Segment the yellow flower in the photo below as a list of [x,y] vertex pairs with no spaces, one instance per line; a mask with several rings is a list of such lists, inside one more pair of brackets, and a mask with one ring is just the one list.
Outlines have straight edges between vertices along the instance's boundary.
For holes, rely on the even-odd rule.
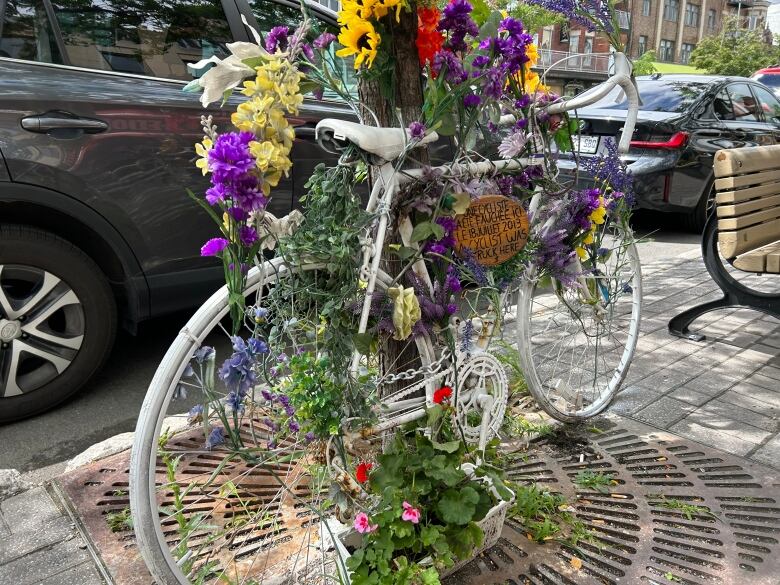
[[587,259],[587,252],[585,248],[581,246],[580,246],[575,249],[578,256],[581,260],[583,260]]
[[401,10],[408,5],[407,4],[406,0],[378,0],[374,3],[373,12],[374,17],[378,19],[383,17],[395,7],[396,22],[399,22]]
[[603,224],[605,220],[606,214],[605,202],[603,196],[599,196],[599,207],[590,214],[589,218],[593,223],[598,225]]
[[381,39],[371,23],[363,20],[353,19],[339,33],[338,40],[344,47],[336,52],[337,56],[344,57],[355,55],[355,59],[354,63],[355,69],[359,69],[365,60],[367,68],[371,67],[376,56],[378,47]]
[[341,4],[341,9],[338,14],[338,22],[342,25],[346,25],[355,19],[362,20],[367,20],[373,17],[378,0],[344,0]]
[[201,169],[204,176],[209,172],[208,163],[208,153],[211,149],[213,145],[212,140],[205,136],[202,142],[194,144],[196,153],[200,158],[196,161],[196,166]]
[[582,244],[585,245],[589,245],[593,243],[594,242],[594,238],[595,226],[592,226],[586,237],[583,240]]
[[393,338],[400,341],[408,338],[411,334],[412,328],[421,318],[421,309],[417,298],[412,287],[404,288],[401,284],[400,286],[388,288],[386,293],[394,300],[393,314],[392,318],[395,329]]

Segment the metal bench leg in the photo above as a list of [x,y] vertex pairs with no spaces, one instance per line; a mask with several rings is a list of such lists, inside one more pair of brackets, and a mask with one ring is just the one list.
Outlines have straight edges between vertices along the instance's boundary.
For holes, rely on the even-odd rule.
[[724,296],[723,298],[690,308],[679,314],[670,320],[668,325],[669,333],[675,336],[693,341],[702,341],[706,339],[706,335],[690,332],[688,328],[690,324],[702,315],[711,311],[725,308],[734,307],[732,300],[728,296]]

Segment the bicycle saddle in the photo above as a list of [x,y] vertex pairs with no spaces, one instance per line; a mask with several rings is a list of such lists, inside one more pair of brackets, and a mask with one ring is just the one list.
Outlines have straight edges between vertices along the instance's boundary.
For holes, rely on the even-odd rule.
[[[364,151],[375,155],[386,161],[394,160],[403,152],[410,139],[408,130],[399,128],[381,128],[366,126],[358,123],[336,119],[323,119],[316,125],[316,137],[322,147],[329,150],[323,142],[337,143],[347,141],[354,144]],[[416,143],[415,147],[434,142],[438,139],[438,134],[434,131],[429,133]]]

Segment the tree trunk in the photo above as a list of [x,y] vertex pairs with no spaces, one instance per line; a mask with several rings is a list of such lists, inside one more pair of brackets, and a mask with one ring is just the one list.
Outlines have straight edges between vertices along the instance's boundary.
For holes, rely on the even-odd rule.
[[[392,42],[392,52],[394,64],[393,81],[393,100],[387,100],[381,93],[379,83],[375,80],[361,80],[359,87],[360,102],[375,113],[380,126],[391,127],[407,127],[411,122],[420,120],[423,101],[423,91],[422,78],[416,44],[418,21],[414,5],[411,11],[403,10],[397,23],[394,14],[388,14],[390,34],[386,34],[382,39],[382,43]],[[390,338],[385,346],[382,358],[383,374],[389,374],[419,366],[419,361],[414,343],[394,341]],[[401,262],[396,259],[385,257],[382,268],[392,276],[397,275],[402,267]],[[376,121],[370,113],[363,111],[363,124],[375,125]],[[427,152],[419,151],[415,157],[424,163],[428,163]],[[395,385],[391,385],[384,390],[391,392],[395,390]]]

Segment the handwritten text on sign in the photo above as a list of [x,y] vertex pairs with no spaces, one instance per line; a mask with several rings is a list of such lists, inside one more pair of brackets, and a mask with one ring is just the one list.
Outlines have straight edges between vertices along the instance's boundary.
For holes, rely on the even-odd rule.
[[486,266],[494,266],[505,262],[522,250],[528,239],[528,219],[525,211],[520,203],[501,195],[486,195],[472,201],[466,213],[457,217],[457,228],[455,232],[456,248],[459,252],[464,248],[469,248],[473,253],[477,262]]

